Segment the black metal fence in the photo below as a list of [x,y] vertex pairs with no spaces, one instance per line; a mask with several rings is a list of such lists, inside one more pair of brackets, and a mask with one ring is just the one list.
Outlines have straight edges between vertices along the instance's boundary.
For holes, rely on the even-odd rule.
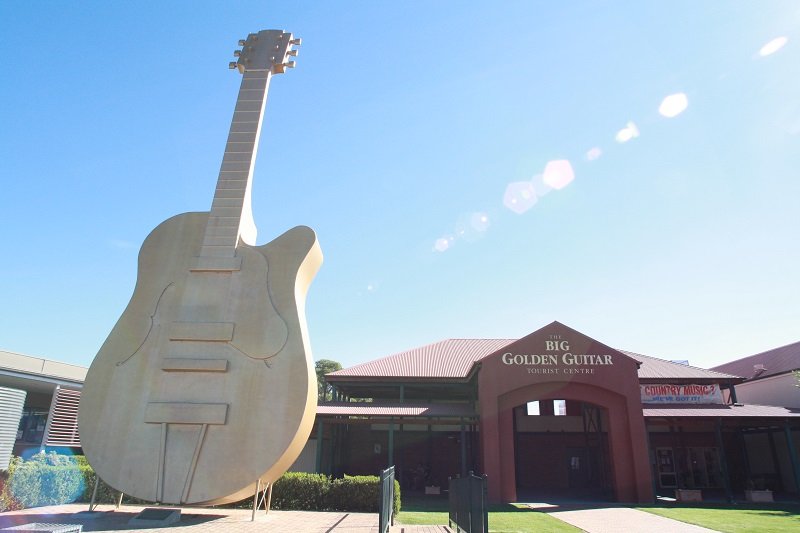
[[465,477],[449,478],[449,526],[455,528],[457,532],[472,533],[488,533],[488,509],[486,476],[476,476],[471,472]]
[[395,467],[392,466],[380,472],[379,521],[379,533],[388,533],[390,527],[394,522],[393,510],[394,494],[394,485]]

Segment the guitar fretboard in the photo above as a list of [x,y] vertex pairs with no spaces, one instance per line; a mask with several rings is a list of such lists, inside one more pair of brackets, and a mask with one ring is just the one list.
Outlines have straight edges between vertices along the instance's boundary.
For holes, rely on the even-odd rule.
[[243,76],[224,153],[215,193],[200,253],[200,258],[221,258],[234,257],[239,239],[248,244],[255,244],[256,236],[256,228],[252,217],[251,200],[252,177],[269,84],[272,73],[268,70],[263,71],[246,71]]

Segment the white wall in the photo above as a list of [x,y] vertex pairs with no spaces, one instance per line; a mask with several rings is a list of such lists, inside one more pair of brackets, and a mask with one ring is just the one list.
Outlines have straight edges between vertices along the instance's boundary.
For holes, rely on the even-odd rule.
[[790,373],[739,384],[735,386],[738,402],[745,404],[769,405],[800,408],[800,387],[795,386],[799,383],[792,373]]

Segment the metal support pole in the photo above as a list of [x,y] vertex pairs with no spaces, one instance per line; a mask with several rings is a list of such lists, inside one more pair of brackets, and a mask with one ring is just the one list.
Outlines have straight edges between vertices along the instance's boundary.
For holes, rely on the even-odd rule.
[[720,460],[720,466],[726,497],[728,502],[732,502],[733,498],[728,471],[727,458],[725,453],[724,444],[722,436],[722,419],[718,417],[716,425],[716,433],[717,445],[719,450]]
[[89,508],[89,512],[93,512],[96,507],[96,498],[98,490],[99,482],[100,481],[99,477],[95,472],[95,481],[91,499]]
[[795,490],[797,494],[800,494],[800,465],[798,464],[797,451],[794,445],[792,435],[792,430],[787,420],[783,427],[787,444],[787,449],[791,462],[794,476],[795,486]]
[[330,426],[329,431],[329,441],[330,445],[329,454],[329,463],[328,474],[334,475],[335,469],[336,440],[338,433],[338,424],[335,423]]
[[320,419],[317,424],[316,452],[316,457],[315,472],[319,474],[321,471],[322,449],[323,445],[323,423]]
[[732,404],[734,404],[738,403],[735,387],[732,383],[729,388],[730,390],[730,400]]
[[394,420],[392,416],[389,423],[388,444],[388,455],[387,468],[394,465]]
[[461,464],[461,476],[465,477],[467,473],[466,454],[466,430],[463,418],[461,419],[460,434],[460,442]]
[[254,495],[251,519],[251,521],[255,521],[256,511],[264,506],[265,514],[268,514],[270,510],[272,490],[272,483],[266,483],[262,485],[261,480],[258,478]]
[[745,472],[746,480],[750,480],[752,476],[751,468],[748,454],[747,450],[747,446],[745,438],[743,429],[739,428],[737,431],[738,437],[740,444],[743,461]]
[[258,478],[254,495],[252,513],[251,517],[251,521],[255,521],[255,516],[259,503],[258,498],[261,486],[261,480]]
[[769,428],[769,430],[767,434],[771,452],[771,457],[772,461],[773,471],[776,475],[776,480],[780,483],[782,491],[787,489],[784,485],[782,477],[780,474],[781,471],[774,439],[773,428]]
[[265,514],[268,514],[270,510],[271,506],[271,500],[273,484],[269,483],[267,487],[266,501],[266,505]]
[[672,420],[670,420],[669,430],[673,449],[673,466],[676,477],[676,488],[681,489],[686,488],[683,481],[683,473],[679,467],[681,466],[679,459],[680,443],[675,428],[672,424]]

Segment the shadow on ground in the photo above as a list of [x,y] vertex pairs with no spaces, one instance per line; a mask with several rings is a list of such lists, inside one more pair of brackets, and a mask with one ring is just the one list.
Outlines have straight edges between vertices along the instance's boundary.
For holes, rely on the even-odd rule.
[[[85,512],[46,513],[36,514],[0,515],[0,529],[34,523],[63,524],[79,524],[83,526],[83,531],[112,531],[130,529],[141,529],[142,525],[129,527],[128,522],[138,514],[137,512],[111,511],[100,511],[92,514]],[[195,514],[183,512],[180,522],[164,526],[157,526],[160,528],[183,527],[201,524],[220,519],[225,518],[223,514]]]

